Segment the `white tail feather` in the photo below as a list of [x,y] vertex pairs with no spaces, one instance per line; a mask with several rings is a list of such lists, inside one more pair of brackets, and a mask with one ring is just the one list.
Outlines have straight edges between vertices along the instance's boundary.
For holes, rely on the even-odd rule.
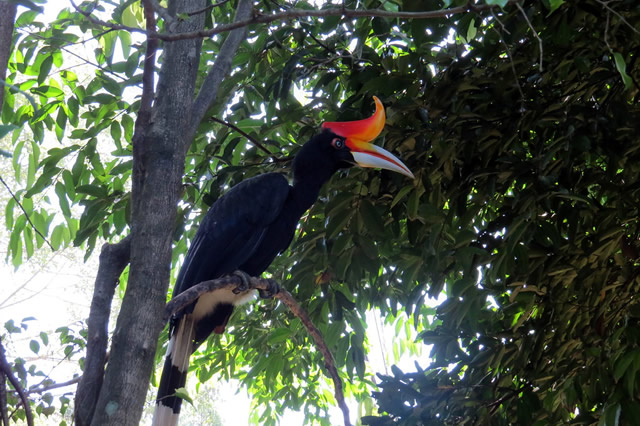
[[[189,359],[193,349],[193,342],[195,330],[195,323],[192,315],[186,315],[180,319],[178,327],[170,338],[167,350],[168,355],[171,359],[172,363],[182,374],[186,375],[189,364]],[[179,417],[179,413],[174,413],[172,408],[167,406],[163,405],[161,401],[157,401],[153,417],[152,426],[177,426]]]

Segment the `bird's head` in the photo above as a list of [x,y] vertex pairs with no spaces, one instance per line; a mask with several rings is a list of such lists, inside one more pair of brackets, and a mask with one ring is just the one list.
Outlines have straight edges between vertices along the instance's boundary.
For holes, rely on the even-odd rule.
[[398,158],[386,150],[371,143],[381,132],[385,124],[385,114],[383,105],[378,98],[374,96],[376,111],[371,117],[362,120],[343,122],[326,122],[322,124],[323,131],[304,145],[294,161],[294,174],[297,179],[308,173],[313,169],[325,171],[329,173],[328,177],[340,168],[348,168],[353,166],[381,168],[401,173],[413,179],[414,175]]

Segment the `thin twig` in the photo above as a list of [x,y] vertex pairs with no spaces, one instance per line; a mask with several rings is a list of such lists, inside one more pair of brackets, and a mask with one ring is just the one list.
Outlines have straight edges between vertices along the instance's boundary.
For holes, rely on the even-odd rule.
[[305,33],[320,46],[327,51],[331,53],[336,54],[336,53],[335,49],[331,48],[330,47],[326,45],[313,35],[311,32],[304,29]]
[[493,26],[490,27],[497,33],[502,44],[504,45],[507,56],[509,60],[516,84],[521,97],[522,107],[520,108],[524,108],[525,98],[523,90],[520,84],[518,75],[509,47],[499,31]]
[[[170,15],[167,9],[163,7],[159,4],[157,0],[145,0],[148,1],[153,10],[163,19],[167,28],[171,27],[175,23],[175,18]],[[155,23],[155,18],[154,21]],[[148,28],[148,23],[147,26]]]
[[231,129],[245,137],[250,142],[255,146],[264,152],[275,162],[280,160],[262,144],[250,135],[239,128],[235,125],[221,119],[214,117],[210,117],[210,120],[214,121],[227,127]]
[[91,61],[70,50],[63,46],[60,49],[73,56],[77,58],[85,63],[102,71],[110,74],[119,79],[123,82],[127,80],[126,78],[115,72],[109,69]]
[[543,44],[542,40],[530,21],[524,9],[520,3],[514,3],[519,10],[533,33],[535,37],[538,41],[540,54],[539,66],[539,70],[542,74],[543,70]]
[[604,41],[609,51],[613,54],[613,50],[608,40],[608,33],[610,22],[610,11],[608,10],[607,12],[604,33]]
[[[81,380],[82,376],[78,376],[74,378],[64,382],[58,383],[53,383],[50,385],[44,386],[39,384],[32,387],[25,391],[25,394],[29,395],[32,394],[40,394],[56,389],[64,387],[71,386],[77,384]],[[17,393],[15,390],[12,392]]]
[[11,196],[23,212],[25,216],[27,221],[35,232],[48,244],[52,251],[56,251],[55,250],[51,243],[47,239],[37,228],[33,223],[25,209],[21,203],[1,176],[0,177],[0,181],[5,187]]
[[[326,368],[334,383],[334,395],[343,414],[345,426],[350,426],[349,411],[344,398],[342,382],[339,375],[332,355],[320,331],[315,326],[306,312],[295,300],[289,292],[281,288],[274,296],[288,306],[292,313],[299,318],[313,338],[318,349],[324,358]],[[199,298],[203,294],[217,290],[228,288],[236,288],[243,283],[238,275],[231,275],[216,279],[202,282],[175,296],[166,306],[162,321],[163,325],[174,315]],[[269,280],[252,277],[249,280],[249,286],[242,290],[272,290],[273,287]]]
[[223,5],[229,1],[230,0],[223,0],[221,1],[213,4],[199,10],[192,12],[187,13],[188,16],[193,16],[201,13],[205,13],[215,8]]
[[14,85],[6,82],[4,79],[0,79],[0,85],[8,87],[8,88],[24,95],[32,106],[34,110],[34,116],[38,111],[38,107],[33,96]]
[[600,0],[595,0],[600,4],[606,9],[615,15],[634,32],[638,34],[640,34],[640,30],[639,30],[632,25],[619,13],[610,7],[607,2]]
[[[214,35],[251,25],[313,17],[320,18],[339,16],[346,18],[357,18],[372,17],[410,19],[435,19],[468,12],[478,12],[498,7],[492,4],[468,5],[439,10],[411,12],[406,11],[394,12],[381,9],[357,9],[337,8],[317,10],[293,9],[271,14],[256,14],[251,18],[227,24],[218,25],[212,29],[180,33],[167,33],[149,32],[139,28],[103,21],[92,16],[91,13],[83,10],[70,0],[76,10],[94,24],[102,27],[141,33],[150,38],[155,38],[167,41],[171,41],[198,38],[208,38]],[[507,4],[517,3],[523,0],[508,0]]]
[[13,387],[17,393],[24,408],[26,416],[27,426],[34,426],[33,416],[27,395],[25,393],[20,383],[14,375],[9,364],[6,359],[5,354],[5,350],[0,339],[0,368]]

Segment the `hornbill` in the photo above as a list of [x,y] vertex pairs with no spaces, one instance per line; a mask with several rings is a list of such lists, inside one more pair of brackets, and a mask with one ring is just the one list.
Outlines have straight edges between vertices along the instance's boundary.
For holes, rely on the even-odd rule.
[[[235,186],[213,204],[205,216],[192,242],[178,276],[173,294],[177,295],[196,284],[240,271],[251,276],[261,275],[277,255],[290,245],[300,218],[315,202],[323,185],[337,170],[354,166],[385,168],[413,178],[411,171],[391,153],[370,143],[383,129],[385,122],[384,107],[378,98],[374,97],[376,108],[374,115],[366,119],[348,122],[324,122],[321,133],[313,137],[301,147],[292,164],[293,184],[289,184],[285,176],[279,173],[266,173],[246,180]],[[193,304],[172,318],[166,359],[161,377],[154,416],[154,425],[176,425],[182,399],[175,395],[176,389],[185,386],[189,357],[212,333],[223,334],[234,307],[253,299],[255,291],[236,292],[224,289],[204,294]]]

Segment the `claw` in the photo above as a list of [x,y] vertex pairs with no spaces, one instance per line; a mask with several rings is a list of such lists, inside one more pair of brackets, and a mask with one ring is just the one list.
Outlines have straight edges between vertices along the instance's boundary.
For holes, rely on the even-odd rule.
[[267,289],[258,289],[258,291],[260,298],[266,299],[271,298],[280,292],[280,288],[279,284],[275,281],[270,279],[267,279],[268,287]]
[[234,294],[239,294],[248,291],[250,287],[250,281],[251,277],[246,273],[240,270],[235,270],[232,275],[234,275],[240,278],[241,282],[242,283],[238,285],[232,290]]

